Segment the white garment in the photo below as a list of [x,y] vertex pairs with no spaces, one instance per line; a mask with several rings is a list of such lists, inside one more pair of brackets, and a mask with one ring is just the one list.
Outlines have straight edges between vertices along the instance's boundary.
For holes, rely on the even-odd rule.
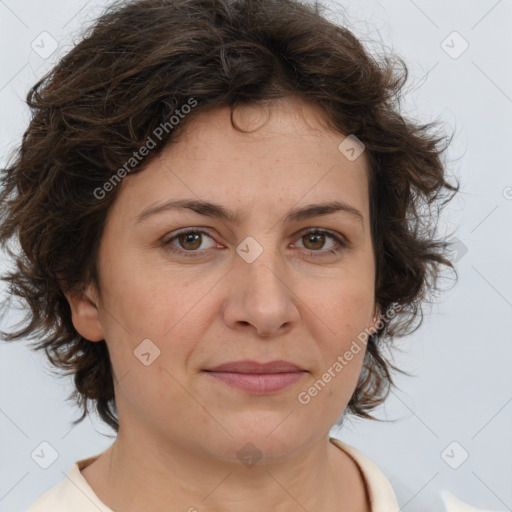
[[[93,462],[99,455],[76,462],[71,468],[66,478],[37,498],[25,512],[114,512],[101,502],[80,472],[84,468]],[[357,449],[334,438],[330,438],[331,442],[350,456],[361,470],[369,494],[372,512],[398,512],[399,508],[392,488],[386,477],[377,466]]]

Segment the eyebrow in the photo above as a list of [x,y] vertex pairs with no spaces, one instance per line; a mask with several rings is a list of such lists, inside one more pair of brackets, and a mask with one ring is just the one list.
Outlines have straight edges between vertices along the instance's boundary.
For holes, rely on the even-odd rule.
[[[149,207],[144,210],[137,216],[136,223],[139,223],[156,214],[167,211],[183,209],[187,209],[208,217],[216,218],[233,223],[239,223],[239,214],[219,204],[211,202],[199,200],[170,200],[160,205]],[[290,210],[285,217],[285,222],[298,222],[307,219],[331,214],[337,212],[343,212],[348,214],[358,221],[364,226],[364,218],[361,212],[352,206],[340,201],[332,201],[326,203],[314,204]]]

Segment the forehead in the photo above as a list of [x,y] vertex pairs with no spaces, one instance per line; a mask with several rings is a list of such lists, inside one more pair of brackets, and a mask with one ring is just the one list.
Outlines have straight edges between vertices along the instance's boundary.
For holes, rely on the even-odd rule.
[[243,131],[239,131],[232,125],[230,107],[218,107],[202,113],[188,120],[176,141],[172,143],[142,171],[125,179],[122,184],[121,202],[128,200],[140,210],[149,205],[180,198],[210,199],[243,210],[245,206],[248,211],[258,204],[269,213],[276,207],[276,201],[288,206],[310,203],[339,200],[356,205],[365,212],[368,206],[367,162],[365,153],[351,162],[338,148],[347,136],[328,128],[323,112],[295,98],[287,98],[265,104],[238,105],[233,112],[233,123]]
[[[236,105],[232,113],[230,108],[226,106],[212,108],[184,121],[184,130],[180,133],[179,140],[186,143],[178,145],[175,155],[181,150],[188,151],[193,148],[201,154],[201,144],[209,142],[220,142],[234,153],[244,153],[238,149],[251,145],[256,152],[259,147],[264,155],[271,147],[276,149],[275,155],[284,154],[291,156],[295,154],[306,159],[318,158],[320,152],[327,154],[335,152],[336,156],[343,155],[337,146],[349,134],[342,134],[329,125],[327,116],[321,108],[296,96],[288,96],[283,98],[262,102]],[[313,145],[319,147],[315,155],[310,149]],[[360,160],[365,163],[365,154]],[[301,152],[301,146],[306,150]],[[291,150],[286,152],[287,147]]]

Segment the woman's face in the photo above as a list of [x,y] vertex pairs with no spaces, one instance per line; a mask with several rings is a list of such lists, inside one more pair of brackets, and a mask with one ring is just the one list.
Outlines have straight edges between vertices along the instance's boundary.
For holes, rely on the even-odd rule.
[[[233,117],[238,126],[253,133],[239,133],[231,126],[229,108],[218,109],[192,120],[178,142],[170,146],[143,171],[123,179],[121,191],[108,216],[98,258],[102,305],[97,310],[84,302],[72,304],[75,327],[91,341],[106,339],[117,381],[115,392],[122,433],[136,433],[141,442],[158,442],[160,447],[178,445],[224,461],[239,459],[250,442],[265,460],[287,456],[323,438],[343,412],[357,384],[366,348],[357,338],[361,332],[374,325],[374,259],[370,234],[367,168],[364,153],[355,160],[347,159],[338,147],[345,137],[321,126],[319,115],[312,107],[288,97],[269,108],[238,106]],[[249,360],[264,363],[283,359],[303,370],[292,374],[241,377],[236,371],[225,373],[207,371],[222,364]],[[172,208],[168,203],[179,201],[213,203],[218,207]],[[359,212],[338,209],[322,215],[320,206],[337,201]],[[318,210],[291,217],[291,213],[318,204]],[[89,296],[97,300],[94,288],[89,287]],[[186,228],[191,233],[177,235]]]

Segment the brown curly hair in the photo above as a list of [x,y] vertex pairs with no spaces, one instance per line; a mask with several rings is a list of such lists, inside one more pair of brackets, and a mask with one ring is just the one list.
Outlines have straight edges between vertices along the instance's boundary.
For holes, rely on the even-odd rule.
[[153,149],[131,172],[140,172],[168,144],[175,141],[187,121],[214,107],[253,103],[294,95],[321,109],[329,126],[344,135],[353,134],[364,143],[369,165],[371,234],[376,258],[375,300],[382,312],[397,303],[401,311],[369,338],[361,376],[345,412],[377,420],[368,412],[386,400],[392,385],[391,368],[402,372],[383,356],[384,342],[417,330],[423,319],[422,308],[429,294],[440,291],[437,282],[443,265],[456,272],[446,253],[448,242],[436,237],[438,213],[460,188],[447,182],[443,154],[453,138],[431,130],[436,123],[418,124],[400,114],[400,101],[408,73],[406,63],[395,55],[372,56],[351,31],[328,20],[323,14],[324,6],[306,4],[296,0],[141,0],[115,3],[94,23],[75,47],[27,93],[27,101],[33,115],[19,147],[1,176],[0,243],[14,262],[13,268],[1,278],[9,283],[9,296],[1,306],[5,310],[15,296],[26,305],[25,324],[14,332],[1,332],[4,340],[37,339],[32,348],[43,349],[57,372],[74,375],[75,391],[70,395],[84,411],[75,424],[85,419],[91,400],[103,421],[118,431],[112,368],[106,342],[87,342],[73,326],[70,307],[63,291],[83,291],[88,283],[98,284],[96,262],[105,219],[117,195],[119,186],[100,198],[94,193],[144,144],[153,132],[193,96],[198,104],[175,129],[166,131]]

